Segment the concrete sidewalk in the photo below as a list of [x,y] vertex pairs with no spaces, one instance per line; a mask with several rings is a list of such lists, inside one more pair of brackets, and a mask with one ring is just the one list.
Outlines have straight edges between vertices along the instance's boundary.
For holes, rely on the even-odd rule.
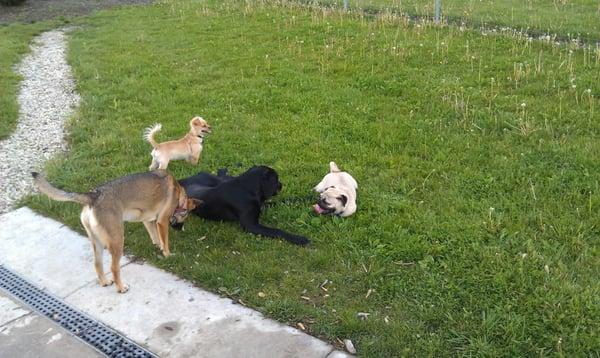
[[[118,294],[113,286],[106,288],[99,287],[93,265],[91,245],[87,239],[55,221],[36,214],[26,207],[0,216],[0,263],[41,288],[64,300],[68,304],[111,327],[142,346],[162,357],[316,357],[329,358],[350,356],[343,352],[337,351],[329,344],[288,326],[263,317],[260,313],[236,304],[230,300],[197,288],[190,283],[150,265],[131,262],[126,258],[121,260],[123,281],[130,285],[130,291],[125,294]],[[33,317],[18,324],[31,329],[30,339],[42,342],[47,339],[44,329],[59,332],[60,328],[50,321],[33,313],[7,297],[0,295],[0,313],[5,305],[8,313],[0,315],[0,346],[6,325],[27,317]],[[63,340],[65,347],[83,345],[70,356],[66,347],[61,356],[81,357],[98,356],[97,352],[72,337]],[[33,321],[52,325],[35,330],[31,325]],[[105,254],[105,267],[109,267],[109,255]],[[52,356],[49,350],[42,355]],[[61,338],[69,335],[61,333]],[[12,337],[16,341],[22,337]]]
[[99,353],[93,348],[74,337],[66,330],[48,319],[24,307],[17,301],[0,291],[0,356],[5,357],[35,358],[39,357],[50,358],[75,357],[104,357]]

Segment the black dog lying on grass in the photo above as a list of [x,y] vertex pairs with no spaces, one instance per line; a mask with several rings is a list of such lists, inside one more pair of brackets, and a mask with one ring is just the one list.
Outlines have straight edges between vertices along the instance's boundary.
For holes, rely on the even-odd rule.
[[208,220],[223,221],[238,221],[243,229],[251,233],[273,238],[281,238],[298,245],[305,245],[311,242],[307,238],[277,229],[264,226],[259,223],[259,216],[263,205],[266,200],[275,195],[281,190],[282,186],[279,181],[277,172],[273,169],[265,166],[254,166],[239,176],[235,177],[227,175],[227,171],[223,169],[219,170],[217,175],[201,172],[194,176],[179,180],[180,185],[184,188],[188,196],[202,201],[203,202],[192,211],[197,215]]

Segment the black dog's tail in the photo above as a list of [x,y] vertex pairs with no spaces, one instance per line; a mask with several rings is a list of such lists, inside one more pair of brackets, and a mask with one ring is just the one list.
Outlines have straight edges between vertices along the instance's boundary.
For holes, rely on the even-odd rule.
[[258,223],[250,223],[246,224],[242,223],[242,227],[247,231],[251,233],[267,237],[274,238],[282,238],[294,244],[303,246],[309,244],[310,240],[302,236],[297,235],[289,233],[279,229],[267,227],[262,225]]

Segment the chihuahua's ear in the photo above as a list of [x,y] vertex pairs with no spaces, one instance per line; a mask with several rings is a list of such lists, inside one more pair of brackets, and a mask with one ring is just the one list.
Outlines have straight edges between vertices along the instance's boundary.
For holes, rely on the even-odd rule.
[[202,204],[203,204],[203,201],[198,199],[192,198],[188,198],[187,201],[187,205],[186,209],[188,210],[192,210],[198,207]]

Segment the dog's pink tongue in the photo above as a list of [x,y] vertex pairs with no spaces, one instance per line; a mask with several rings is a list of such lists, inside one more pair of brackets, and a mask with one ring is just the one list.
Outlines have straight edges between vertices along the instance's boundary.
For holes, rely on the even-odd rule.
[[320,214],[324,211],[323,210],[318,204],[314,204],[313,207],[314,211],[318,214]]

